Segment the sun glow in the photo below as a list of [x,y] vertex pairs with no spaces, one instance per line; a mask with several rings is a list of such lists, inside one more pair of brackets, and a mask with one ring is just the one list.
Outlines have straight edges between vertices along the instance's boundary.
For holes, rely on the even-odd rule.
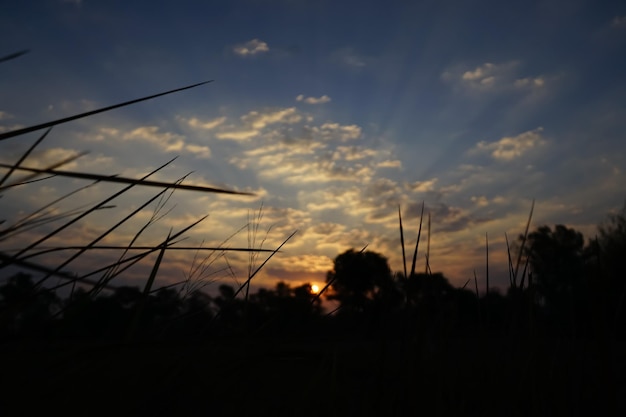
[[319,285],[313,284],[311,286],[311,292],[315,294],[319,293],[320,289]]

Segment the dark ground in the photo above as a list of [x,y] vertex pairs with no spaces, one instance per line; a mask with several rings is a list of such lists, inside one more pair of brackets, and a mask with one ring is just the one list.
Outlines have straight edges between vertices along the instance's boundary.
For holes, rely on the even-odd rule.
[[389,342],[326,342],[259,340],[235,340],[214,342],[121,344],[25,342],[1,345],[2,416],[60,415],[109,416],[227,416],[356,416],[457,415],[480,416],[551,416],[626,415],[626,345],[593,341],[536,340],[532,342],[495,339],[464,338],[443,340],[422,340],[411,343]]

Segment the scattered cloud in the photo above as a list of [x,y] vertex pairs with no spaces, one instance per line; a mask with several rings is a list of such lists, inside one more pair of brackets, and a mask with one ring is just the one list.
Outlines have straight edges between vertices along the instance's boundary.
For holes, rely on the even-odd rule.
[[359,126],[355,125],[341,125],[338,123],[325,123],[321,125],[320,130],[322,133],[328,137],[339,137],[341,141],[346,141],[354,139],[357,139],[361,136],[362,130]]
[[460,86],[471,91],[499,91],[529,89],[537,89],[545,87],[547,81],[545,76],[527,76],[521,77],[518,75],[520,64],[518,61],[509,61],[502,63],[496,64],[489,62],[482,64],[472,69],[460,67],[450,69],[444,72],[441,77],[444,81]]
[[295,106],[290,108],[280,109],[272,111],[273,110],[258,112],[260,111],[252,111],[241,117],[241,120],[255,129],[262,129],[271,124],[280,123],[286,123],[291,124],[300,122],[302,119],[302,115],[297,114]]
[[333,155],[333,160],[339,160],[352,161],[361,160],[370,157],[376,156],[379,152],[373,149],[365,148],[354,146],[338,146],[335,151]]
[[537,88],[543,87],[545,83],[545,79],[543,77],[539,77],[533,78],[528,77],[524,78],[518,79],[514,81],[514,86],[518,88],[534,87]]
[[537,147],[545,143],[541,135],[544,128],[540,127],[534,130],[525,132],[513,137],[504,137],[497,141],[493,142],[480,141],[471,152],[489,152],[494,159],[502,161],[510,161],[519,158],[532,149]]
[[435,185],[439,178],[434,178],[424,181],[418,181],[411,183],[407,184],[407,188],[411,191],[421,193],[427,192],[431,192],[435,190]]
[[258,54],[267,52],[270,50],[268,44],[258,39],[253,39],[249,41],[242,44],[237,45],[233,48],[233,52],[237,55],[244,57]]
[[210,159],[211,155],[211,151],[209,147],[208,146],[196,145],[192,144],[188,144],[183,148],[188,152],[193,154],[197,157],[203,159]]
[[322,104],[327,103],[331,101],[330,97],[326,95],[322,95],[322,96],[318,98],[314,97],[305,97],[305,96],[301,94],[296,97],[296,101],[300,102],[304,102],[308,104]]
[[188,119],[183,119],[189,126],[195,129],[211,130],[221,125],[226,121],[226,117],[220,117],[210,120],[206,121],[202,121],[195,117]]
[[239,141],[245,141],[260,135],[267,126],[275,124],[294,124],[302,121],[302,116],[297,112],[295,107],[290,108],[274,109],[268,109],[261,111],[251,111],[245,115],[241,116],[241,125],[234,125],[226,126],[219,132],[214,135],[219,139],[225,139]]
[[485,207],[489,205],[489,203],[488,199],[484,196],[472,196],[470,200],[479,207]]
[[243,141],[251,139],[259,134],[259,130],[250,129],[245,130],[235,130],[217,133],[215,136],[217,139],[228,140]]
[[386,160],[378,163],[377,163],[376,167],[379,168],[401,168],[402,164],[400,160]]
[[0,120],[7,120],[13,118],[13,117],[14,116],[9,113],[4,111],[0,111]]
[[168,132],[160,132],[158,126],[143,126],[126,133],[121,137],[125,140],[131,140],[144,141],[150,143],[167,152],[179,151],[183,149],[184,145],[184,138],[180,135]]

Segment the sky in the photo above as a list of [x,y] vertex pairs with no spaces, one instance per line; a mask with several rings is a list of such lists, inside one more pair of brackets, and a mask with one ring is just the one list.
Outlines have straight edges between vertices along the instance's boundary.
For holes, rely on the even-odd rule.
[[[534,198],[535,204],[531,226],[566,224],[593,238],[598,224],[624,206],[626,155],[626,4],[622,1],[551,0],[527,1],[372,1],[284,0],[196,1],[33,0],[28,2],[6,2],[0,15],[0,57],[26,49],[30,53],[0,64],[0,130],[4,132],[211,79],[206,85],[55,127],[24,165],[44,167],[82,152],[90,152],[60,169],[138,177],[179,156],[153,178],[174,181],[192,172],[184,182],[251,192],[255,196],[230,196],[178,190],[164,204],[164,216],[141,235],[138,243],[155,244],[206,214],[210,216],[187,234],[186,245],[277,248],[293,231],[298,231],[255,277],[255,285],[273,286],[280,279],[294,284],[323,283],[335,257],[349,248],[365,248],[386,255],[394,272],[403,270],[398,224],[398,206],[402,210],[407,246],[412,246],[418,234],[422,202],[426,209],[417,269],[423,271],[427,215],[431,216],[429,265],[459,287],[476,274],[481,281],[485,275],[485,239],[488,235],[490,284],[504,288],[508,285],[506,237],[513,242],[524,230]],[[215,253],[202,265],[203,253],[168,251],[158,279],[163,285],[189,278],[197,265],[207,266],[193,277],[200,282],[243,282],[251,265],[259,267],[267,254]],[[6,226],[88,181],[56,178],[3,191],[0,214]],[[147,188],[134,190],[113,202],[116,206],[81,221],[42,246],[85,243],[159,191]],[[101,200],[122,187],[99,183],[52,207],[54,214]],[[14,162],[42,133],[35,132],[0,142],[0,162]],[[131,223],[105,239],[108,244],[127,244],[153,213],[153,204]],[[47,224],[0,243],[7,252],[24,246],[52,226]],[[119,255],[103,251],[75,260],[64,269],[74,272]],[[153,259],[128,271],[126,282],[142,285]],[[64,251],[36,258],[43,264],[57,264],[70,255]]]

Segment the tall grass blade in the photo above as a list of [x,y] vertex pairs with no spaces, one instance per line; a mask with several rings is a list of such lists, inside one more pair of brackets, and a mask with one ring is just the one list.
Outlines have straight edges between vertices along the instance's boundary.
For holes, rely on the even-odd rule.
[[[87,152],[80,152],[79,154],[69,157],[61,161],[55,163],[44,169],[39,169],[40,172],[36,172],[24,178],[3,187],[0,187],[0,191],[3,189],[12,187],[24,184],[31,181],[35,178],[39,176],[43,173],[49,173],[53,176],[59,174],[54,174],[54,169],[69,163],[89,153]],[[19,166],[6,164],[0,164],[0,167],[13,169],[14,170],[20,170],[34,172],[34,169],[31,169]]]
[[27,49],[25,50],[23,50],[0,57],[0,63],[8,61],[19,57],[31,51]]
[[272,252],[265,260],[250,276],[238,289],[235,293],[233,297],[235,297],[242,291],[245,286],[249,284],[256,274],[264,267],[275,254],[279,252],[282,247],[297,233],[297,229],[283,241],[279,247],[272,251]]
[[15,170],[30,154],[46,137],[48,135],[52,128],[48,128],[35,142],[18,160],[0,180],[0,191],[4,183],[10,176]]
[[533,213],[535,203],[535,199],[533,199],[525,231],[523,238],[522,243],[519,250],[517,261],[513,277],[513,286],[516,288],[518,271],[522,256],[527,238],[530,225]]
[[418,234],[416,241],[415,249],[413,254],[411,270],[410,275],[411,277],[414,276],[418,251],[419,243],[420,242],[422,226],[424,210],[424,201],[422,204]]
[[[146,186],[172,188],[184,190],[217,193],[221,193],[239,195],[246,195],[250,196],[254,195],[253,193],[241,192],[216,188],[212,187],[178,184],[159,181],[148,181],[143,179],[137,179],[115,176],[79,172],[65,171],[59,171],[52,169],[40,169],[23,167],[19,167],[15,169],[37,173],[44,173],[66,177],[95,180],[105,182],[129,184]],[[0,163],[0,167],[6,168],[10,168],[12,165]]]
[[513,267],[509,242],[507,233],[505,231],[505,239],[507,248],[508,262],[509,278],[511,287],[514,287],[513,280]]
[[[32,262],[20,259],[16,260],[10,255],[0,251],[0,261],[9,261],[17,266],[37,272],[56,275],[54,276],[72,281],[76,280],[76,275],[68,272],[60,271],[56,271],[56,272],[52,269],[42,265]],[[87,280],[80,281],[89,285],[98,285],[95,281]]]
[[485,235],[486,241],[486,293],[488,296],[489,292],[489,252],[488,239],[488,235],[486,231]]
[[398,206],[399,226],[402,253],[403,264],[404,278],[404,279],[408,279],[407,272],[406,257],[405,250],[405,246],[403,230],[403,226],[401,214],[401,210],[400,205]]
[[[139,324],[154,282],[161,263],[162,262],[167,245],[163,244],[160,246],[160,250],[150,275],[143,290],[143,296],[140,300],[133,318],[128,330],[127,337],[127,341],[131,341],[134,337]],[[171,229],[166,240],[167,242],[171,236]]]
[[0,141],[12,138],[24,134],[72,121],[115,109],[170,94],[197,87],[212,82],[213,80],[207,81],[168,91],[128,101],[102,108],[78,114],[68,117],[32,126],[3,133],[0,134]]
[[431,231],[431,214],[429,210],[428,215],[427,234],[427,247],[425,261],[425,274],[427,274],[431,273],[430,268],[430,253]]

